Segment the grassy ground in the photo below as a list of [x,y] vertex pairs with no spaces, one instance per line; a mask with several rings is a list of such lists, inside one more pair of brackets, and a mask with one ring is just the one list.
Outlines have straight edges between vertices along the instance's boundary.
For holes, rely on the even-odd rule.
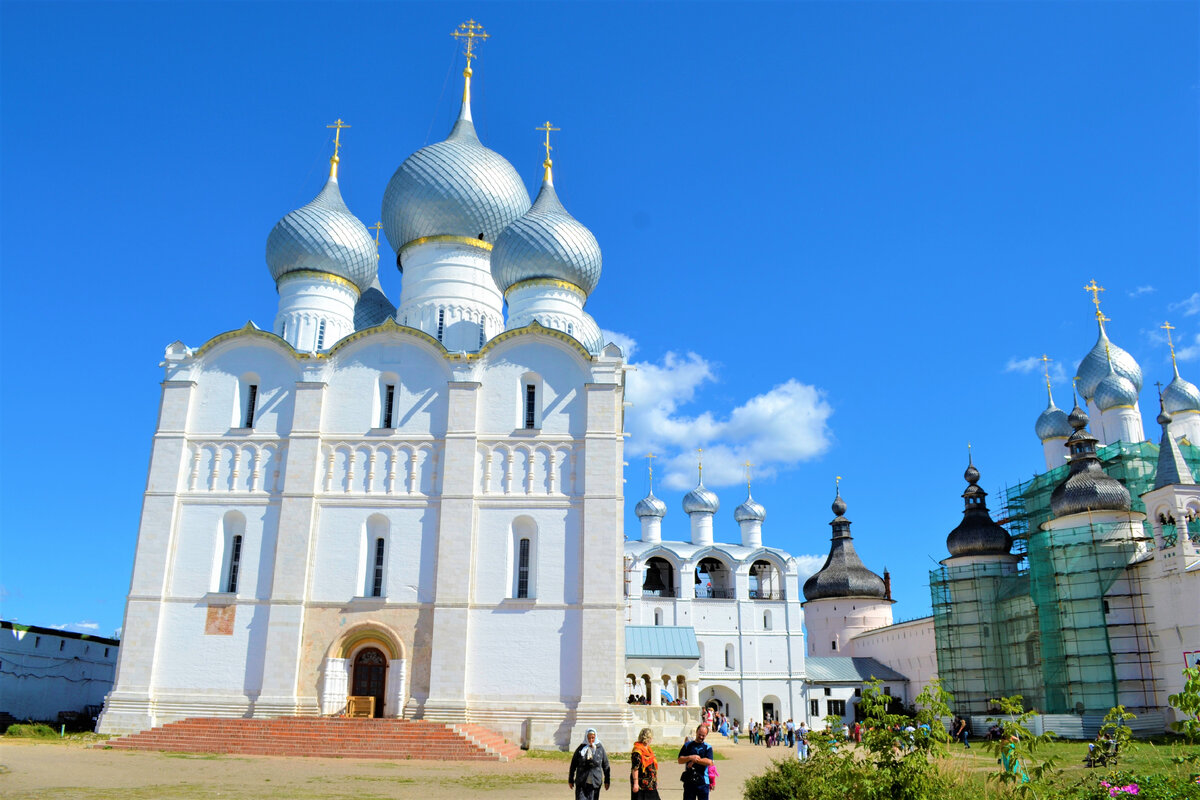
[[[1162,740],[1155,742],[1135,742],[1131,748],[1121,753],[1116,767],[1088,768],[1084,762],[1087,751],[1087,743],[1078,741],[1061,741],[1039,748],[1034,761],[1054,758],[1059,772],[1054,779],[1053,784],[1063,787],[1071,787],[1093,775],[1102,776],[1116,769],[1125,772],[1173,776],[1184,778],[1195,773],[1200,767],[1196,764],[1177,764],[1174,759],[1182,756],[1200,753],[1200,745],[1188,746],[1175,741]],[[979,789],[981,797],[1000,796],[1004,794],[993,784],[988,784],[988,776],[999,772],[998,755],[986,748],[984,742],[975,742],[969,751],[958,745],[951,746],[949,758],[942,764],[944,770]]]

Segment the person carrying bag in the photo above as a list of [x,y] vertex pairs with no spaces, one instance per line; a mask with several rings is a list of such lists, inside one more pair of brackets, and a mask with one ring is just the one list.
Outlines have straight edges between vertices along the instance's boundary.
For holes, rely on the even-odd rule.
[[677,761],[685,767],[680,779],[683,783],[683,800],[708,800],[712,788],[709,769],[714,766],[714,753],[712,747],[704,741],[709,733],[709,725],[701,724],[696,730],[695,738],[685,743],[681,749]]

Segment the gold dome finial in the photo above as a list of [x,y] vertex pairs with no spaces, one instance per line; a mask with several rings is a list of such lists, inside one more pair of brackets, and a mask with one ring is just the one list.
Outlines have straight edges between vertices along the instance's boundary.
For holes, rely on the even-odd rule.
[[1045,354],[1043,354],[1040,359],[1043,363],[1044,367],[1044,375],[1048,393],[1051,403],[1053,402],[1051,388],[1051,382],[1048,365],[1052,360]]
[[1085,286],[1085,290],[1092,294],[1092,300],[1096,308],[1095,314],[1103,331],[1103,323],[1107,320],[1102,313],[1100,307],[1099,293],[1105,291],[1105,288],[1098,285],[1094,278]]
[[646,454],[645,458],[647,459],[650,488],[650,493],[653,494],[653,459],[657,457],[652,452]]
[[697,448],[698,458],[698,483],[702,485],[703,457],[703,448]]
[[339,118],[332,124],[325,127],[335,129],[334,153],[331,159],[330,177],[336,179],[337,177],[337,166],[340,160],[339,154],[340,146],[340,132],[342,129],[352,127],[346,124]]
[[464,80],[464,92],[463,99],[464,107],[469,115],[470,91],[470,79],[473,73],[471,63],[473,59],[478,57],[475,48],[477,39],[482,41],[490,38],[490,34],[486,33],[481,25],[473,19],[469,19],[452,32],[451,36],[457,40],[465,42],[463,54],[468,62],[463,72]]
[[1159,327],[1167,332],[1168,343],[1170,351],[1175,374],[1178,376],[1178,369],[1176,361],[1176,354],[1174,349],[1171,331],[1175,329],[1168,321]]
[[379,237],[382,226],[381,220],[376,222],[373,226],[368,226],[368,230],[373,230],[376,249],[378,250],[380,243]]
[[550,133],[553,131],[559,131],[562,129],[553,127],[551,122],[547,120],[544,124],[534,129],[545,133],[544,147],[546,152],[546,157],[543,164],[545,170],[544,177],[544,182],[553,186],[552,173],[552,160],[550,156],[552,148],[550,141]]
[[751,485],[751,469],[754,465],[747,460],[744,464],[748,494],[749,497]]

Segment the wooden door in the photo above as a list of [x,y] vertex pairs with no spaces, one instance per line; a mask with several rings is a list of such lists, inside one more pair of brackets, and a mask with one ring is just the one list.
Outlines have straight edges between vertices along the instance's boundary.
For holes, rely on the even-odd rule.
[[375,698],[374,717],[383,716],[386,681],[387,659],[381,651],[375,648],[365,648],[356,655],[354,663],[352,694],[358,696],[370,696]]

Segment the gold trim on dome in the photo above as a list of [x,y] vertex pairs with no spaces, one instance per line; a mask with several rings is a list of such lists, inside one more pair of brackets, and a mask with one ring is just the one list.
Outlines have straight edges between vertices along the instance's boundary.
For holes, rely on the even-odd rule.
[[578,294],[582,299],[586,299],[586,293],[582,288],[575,284],[558,279],[544,278],[534,278],[517,282],[504,291],[504,295],[506,300],[510,292],[520,289],[537,286],[550,286],[572,292]]
[[294,278],[304,278],[317,279],[349,289],[355,293],[356,297],[361,295],[359,288],[351,281],[345,278],[327,272],[311,270],[298,270],[282,274],[278,280],[277,286],[286,280]]
[[453,235],[434,235],[415,239],[403,245],[399,251],[399,255],[403,256],[404,252],[412,247],[427,243],[442,243],[459,244],[476,247],[490,252],[494,247],[491,243],[475,238]]

